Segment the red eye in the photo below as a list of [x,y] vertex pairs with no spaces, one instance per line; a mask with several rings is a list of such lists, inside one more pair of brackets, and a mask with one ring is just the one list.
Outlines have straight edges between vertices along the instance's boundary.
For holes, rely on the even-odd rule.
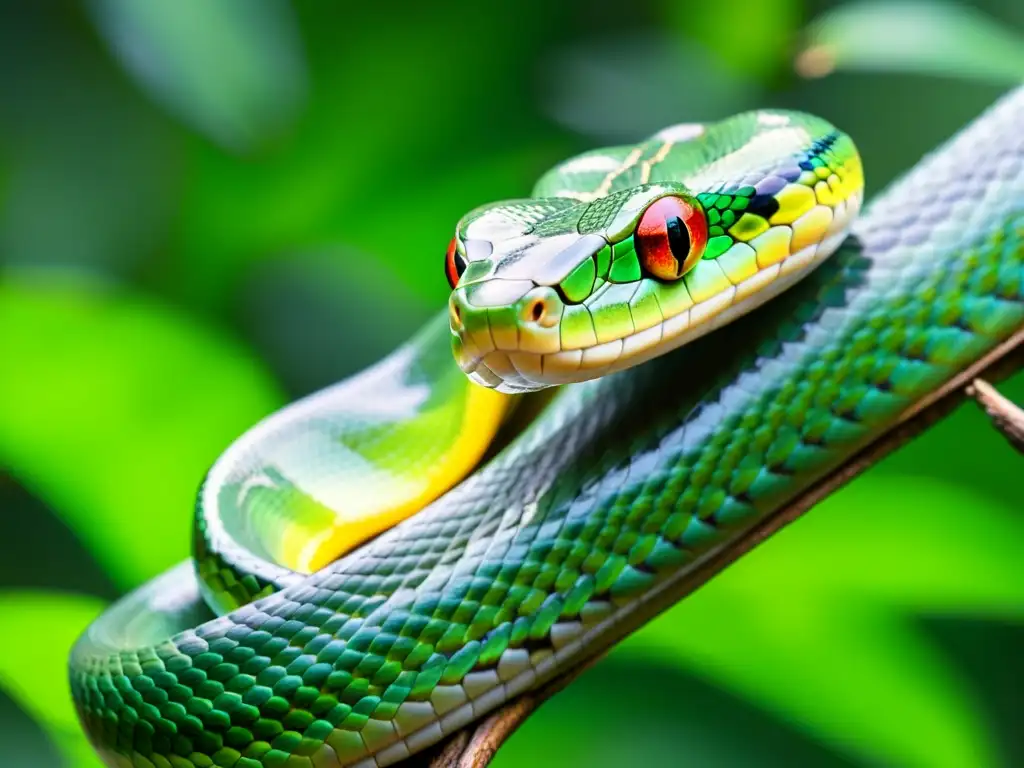
[[456,286],[466,267],[466,262],[464,258],[457,250],[457,239],[453,238],[449,244],[446,254],[445,265],[445,270],[448,281],[453,290]]
[[641,217],[635,231],[634,244],[641,266],[650,276],[666,281],[676,281],[696,265],[704,252],[708,237],[706,219],[698,202],[674,196],[668,196],[659,199],[649,206]]

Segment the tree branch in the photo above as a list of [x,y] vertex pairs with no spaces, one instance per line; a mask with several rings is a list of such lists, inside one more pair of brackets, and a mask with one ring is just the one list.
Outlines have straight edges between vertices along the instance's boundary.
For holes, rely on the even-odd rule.
[[[1024,333],[1023,329],[908,410],[880,437],[791,502],[697,565],[680,586],[682,596],[693,592],[734,561],[800,516],[855,477],[950,413],[969,396],[975,398],[989,414],[998,430],[1020,450],[1024,451],[1024,412],[998,393],[987,381],[999,381],[1024,365]],[[604,655],[599,648],[596,655],[582,662],[579,666],[537,690],[530,691],[509,702],[483,721],[466,727],[422,755],[414,756],[401,764],[402,768],[485,768],[503,743],[543,702],[565,687]]]
[[967,393],[982,407],[990,418],[995,428],[1002,433],[1009,443],[1018,451],[1024,453],[1024,411],[1002,395],[988,382],[980,378],[975,380],[967,389]]

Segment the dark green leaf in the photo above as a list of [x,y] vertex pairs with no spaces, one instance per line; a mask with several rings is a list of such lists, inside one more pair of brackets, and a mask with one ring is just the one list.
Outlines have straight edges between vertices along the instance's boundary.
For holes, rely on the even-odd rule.
[[121,276],[139,273],[147,260],[163,246],[173,218],[180,181],[181,142],[173,126],[127,83],[92,41],[78,37],[54,7],[29,4],[5,15],[0,27],[0,143],[0,264],[71,267],[76,270]]
[[[0,685],[5,693],[42,727],[64,758],[63,768],[102,768],[102,764],[91,748],[80,726],[72,703],[67,676],[67,659],[74,641],[103,607],[102,601],[73,594],[38,591],[0,591]],[[5,760],[10,756],[5,745]]]

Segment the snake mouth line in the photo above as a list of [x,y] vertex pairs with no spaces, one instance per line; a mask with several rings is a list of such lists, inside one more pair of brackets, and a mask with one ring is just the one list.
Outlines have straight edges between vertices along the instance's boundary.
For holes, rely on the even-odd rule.
[[[549,386],[584,381],[625,369],[672,350],[730,322],[764,303],[795,283],[836,251],[846,236],[862,200],[861,192],[854,192],[841,204],[842,218],[837,214],[834,227],[821,239],[741,279],[729,278],[730,285],[673,316],[642,329],[633,329],[619,337],[580,349],[554,349],[543,351],[523,349],[520,338],[505,339],[511,334],[476,336],[458,343],[457,356],[461,369],[477,384],[506,393],[530,392]],[[504,344],[495,344],[495,336]]]

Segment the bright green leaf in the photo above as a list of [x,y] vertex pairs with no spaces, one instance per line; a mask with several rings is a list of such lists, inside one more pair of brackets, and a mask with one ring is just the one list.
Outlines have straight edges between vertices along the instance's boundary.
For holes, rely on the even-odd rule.
[[492,768],[523,768],[534,764],[562,768],[816,768],[853,768],[856,764],[838,750],[807,737],[807,733],[773,713],[678,668],[616,652],[587,671],[556,696],[545,702],[542,709],[520,726],[495,757]]
[[[932,477],[897,476],[872,472],[827,499],[778,540],[779,546],[767,546],[755,553],[756,562],[747,568],[757,568],[760,578],[771,578],[780,588],[855,594],[878,600],[882,604],[914,611],[1013,619],[1024,618],[1024,570],[1020,566],[1020,555],[1024,542],[1024,518],[1013,507],[978,488],[951,483]],[[755,574],[750,569],[748,586],[754,587]],[[991,432],[986,438],[1003,447]]]
[[848,595],[769,594],[767,588],[757,596],[727,589],[709,589],[690,605],[670,613],[661,629],[644,630],[624,646],[623,653],[677,655],[686,668],[788,718],[835,745],[876,765],[925,765],[935,768],[996,766],[993,744],[967,687],[943,656],[899,617]]
[[61,282],[48,274],[46,281],[20,276],[0,280],[0,359],[5,361],[4,375],[0,377],[0,462],[22,485],[61,516],[122,588],[135,584],[183,558],[189,552],[191,511],[197,487],[208,467],[233,438],[283,402],[276,385],[244,349],[216,331],[153,301],[80,283]]
[[836,70],[899,71],[938,76],[967,78],[1011,85],[1024,80],[1024,37],[968,5],[937,0],[862,0],[842,5],[826,13],[808,27],[806,45],[796,61],[797,71],[804,76],[819,77]]
[[65,768],[100,768],[101,763],[91,748],[79,723],[72,703],[67,674],[67,660],[71,647],[78,636],[103,608],[102,601],[78,595],[28,591],[0,591],[0,688],[41,725],[65,758]]
[[284,0],[216,0],[175,0],[171,3],[148,0],[89,0],[88,5],[97,26],[126,69],[153,98],[223,147],[246,151],[282,133],[293,121],[305,101],[306,75],[300,39],[290,5]]

